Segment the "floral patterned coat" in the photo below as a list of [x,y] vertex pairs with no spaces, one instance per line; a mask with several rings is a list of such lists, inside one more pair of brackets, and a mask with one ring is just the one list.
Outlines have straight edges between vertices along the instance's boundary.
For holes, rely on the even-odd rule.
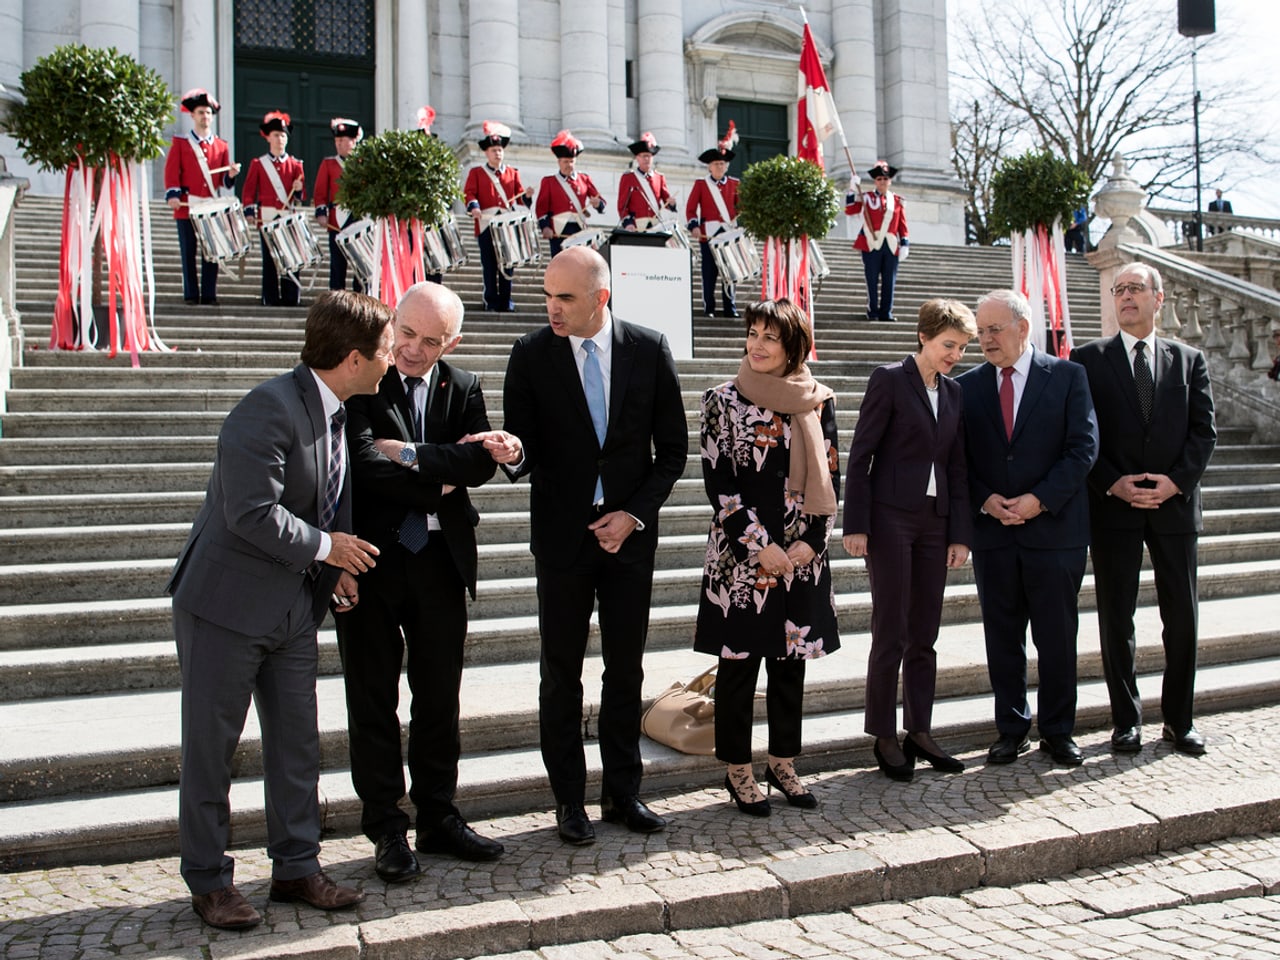
[[[701,455],[705,487],[715,514],[710,528],[694,644],[696,651],[733,659],[749,657],[812,659],[835,651],[840,645],[827,546],[835,517],[805,515],[802,494],[786,490],[792,417],[752,405],[730,382],[707,391],[702,400]],[[815,558],[788,578],[769,575],[757,562],[758,553],[771,542],[784,548],[801,539],[814,550]],[[837,434],[834,401],[828,399],[820,416],[833,488],[840,491]]]

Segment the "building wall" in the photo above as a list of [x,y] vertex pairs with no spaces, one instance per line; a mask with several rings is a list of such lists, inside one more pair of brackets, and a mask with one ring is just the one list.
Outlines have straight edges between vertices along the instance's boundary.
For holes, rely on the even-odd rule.
[[[624,145],[646,129],[655,130],[664,148],[658,160],[682,201],[692,181],[706,171],[694,158],[717,139],[716,105],[721,97],[787,104],[794,125],[801,20],[795,7],[723,0],[424,0],[402,0],[377,0],[379,33],[377,117],[367,119],[370,128],[411,127],[418,106],[429,102],[439,112],[435,132],[455,146],[465,167],[480,157],[473,139],[483,119],[502,120],[516,130],[508,155],[529,183],[556,169],[547,144],[569,119],[582,119],[575,132],[589,147],[579,162],[612,202],[618,177],[632,160]],[[950,171],[945,0],[814,0],[806,9],[840,110],[855,165],[863,172],[881,155],[903,170],[895,186],[904,198],[914,239],[927,242],[963,243],[963,203]],[[226,107],[233,87],[230,43],[233,0],[0,0],[0,27],[20,27],[22,69],[60,44],[79,41],[87,35],[133,37],[139,58],[160,72],[176,93],[198,84],[216,90]],[[62,177],[28,170],[11,139],[0,136],[0,150],[13,172],[30,177],[35,192],[60,193]],[[850,171],[836,136],[825,145],[829,173],[843,189]],[[16,42],[0,43],[0,72],[18,56]],[[842,216],[836,234],[853,234]],[[633,89],[627,97],[628,62]]]

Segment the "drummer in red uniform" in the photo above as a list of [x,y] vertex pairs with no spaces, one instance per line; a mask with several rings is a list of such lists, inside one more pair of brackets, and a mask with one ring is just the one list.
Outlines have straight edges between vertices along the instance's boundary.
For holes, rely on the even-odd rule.
[[[269,146],[268,153],[251,161],[246,178],[243,195],[246,218],[256,217],[260,227],[288,212],[292,202],[304,200],[304,173],[302,161],[289,155],[286,150],[292,127],[290,115],[281,111],[271,111],[265,115],[259,127]],[[279,277],[265,240],[262,238],[262,302],[266,305],[296,306],[300,299],[300,286],[292,276]]]
[[543,237],[549,240],[552,258],[559,253],[564,238],[585,229],[585,222],[592,209],[603,214],[607,204],[587,174],[576,171],[576,158],[585,148],[568,130],[561,130],[552,142],[551,150],[557,158],[559,173],[543,178],[538,189],[535,210]]
[[181,110],[192,115],[193,130],[185,136],[175,137],[166,159],[164,175],[167,201],[174,213],[178,233],[183,275],[183,294],[186,305],[217,304],[218,264],[202,259],[200,281],[197,288],[195,257],[197,250],[196,236],[189,218],[189,197],[208,198],[217,195],[217,187],[233,188],[241,164],[231,162],[227,142],[212,133],[213,116],[220,110],[220,104],[205,89],[195,88],[185,93],[181,100]]
[[[704,312],[707,317],[714,316],[716,282],[720,279],[718,268],[710,251],[709,240],[720,232],[736,227],[738,179],[727,176],[727,169],[735,154],[733,148],[738,139],[734,123],[730,120],[728,132],[716,145],[699,155],[699,161],[708,165],[709,175],[694,182],[686,204],[686,215],[691,236],[699,241]],[[721,285],[723,316],[737,318],[734,284],[726,282]]]
[[635,169],[624,173],[620,178],[617,207],[620,219],[620,225],[624,230],[645,232],[658,228],[661,208],[675,212],[677,206],[670,193],[664,176],[653,169],[654,157],[661,149],[652,133],[645,131],[637,141],[630,144],[628,148],[635,157]]
[[853,247],[862,254],[868,301],[866,316],[868,320],[895,321],[892,311],[898,264],[909,256],[908,230],[901,198],[889,190],[892,179],[899,171],[881,158],[867,173],[875,180],[875,190],[867,193],[860,191],[860,179],[854,174],[846,200],[846,213],[851,216],[860,215],[861,229]]
[[473,219],[482,264],[484,311],[514,312],[515,308],[511,293],[511,279],[499,266],[488,221],[493,215],[515,209],[517,202],[527,207],[532,203],[533,187],[523,187],[518,169],[504,164],[504,151],[510,141],[511,131],[506,125],[493,121],[484,121],[478,145],[485,154],[487,163],[471,167],[464,185],[464,198],[467,212]]
[[[346,118],[333,118],[330,123],[337,155],[323,158],[317,173],[314,191],[315,216],[320,227],[327,231],[329,258],[329,290],[341,290],[346,288],[347,261],[336,241],[337,234],[355,219],[348,210],[337,205],[336,196],[346,158],[363,136],[363,129],[357,121]],[[363,293],[363,286],[358,279],[353,279],[352,289]]]

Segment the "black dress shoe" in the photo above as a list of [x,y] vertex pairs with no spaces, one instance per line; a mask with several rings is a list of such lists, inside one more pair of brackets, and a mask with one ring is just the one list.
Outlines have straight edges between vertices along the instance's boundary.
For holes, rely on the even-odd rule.
[[184,298],[184,304],[188,306],[195,306],[200,304],[199,298]]
[[664,830],[667,824],[665,819],[649,810],[634,794],[617,800],[610,797],[601,798],[601,816],[604,821],[612,823],[623,822],[631,832],[644,833],[654,833]]
[[1068,766],[1077,766],[1083,763],[1083,752],[1069,735],[1055,734],[1053,735],[1042,735],[1039,747],[1040,751],[1048,753],[1056,763]]
[[419,863],[408,843],[405,833],[391,833],[380,838],[375,847],[375,873],[382,880],[389,883],[403,882],[418,876],[421,872]]
[[1027,734],[1002,734],[996,742],[989,748],[987,762],[991,764],[1006,764],[1011,763],[1020,755],[1030,750],[1030,742]]
[[880,770],[889,778],[898,782],[909,782],[913,779],[914,771],[914,764],[909,756],[902,764],[893,764],[887,761],[881,751],[878,742],[873,745],[873,753]]
[[580,846],[591,844],[595,841],[595,832],[583,806],[578,804],[562,804],[557,806],[556,815],[558,833],[562,841],[573,845]]
[[723,316],[727,318],[740,318],[740,313],[735,309],[731,309],[723,311]]
[[1189,755],[1196,756],[1202,755],[1207,751],[1203,736],[1193,726],[1181,734],[1175,734],[1171,727],[1165,724],[1162,734],[1163,740],[1172,742],[1176,751]]
[[219,300],[215,297],[213,298],[202,298],[200,301],[201,305],[219,306]]
[[955,757],[945,754],[935,754],[922,747],[908,735],[903,742],[903,752],[909,760],[919,760],[929,763],[934,770],[946,773],[960,773],[965,769],[964,763]]
[[1113,731],[1110,740],[1112,751],[1118,753],[1135,753],[1140,752],[1142,745],[1141,726],[1133,726],[1125,729],[1117,729]]
[[[786,799],[788,805],[803,809],[815,809],[818,805],[817,797],[811,792],[800,787],[800,792],[789,792],[771,765],[767,765],[765,773],[766,782],[771,787],[776,787]],[[792,775],[796,785],[800,786],[798,778]]]
[[459,859],[478,862],[494,861],[502,856],[504,849],[501,843],[481,836],[457,815],[448,815],[435,827],[427,831],[418,830],[415,846],[419,851],[453,856]]

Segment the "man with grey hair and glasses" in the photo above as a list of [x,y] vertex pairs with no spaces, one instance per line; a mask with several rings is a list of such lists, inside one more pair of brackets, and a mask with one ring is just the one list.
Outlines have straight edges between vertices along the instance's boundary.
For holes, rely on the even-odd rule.
[[1142,749],[1142,705],[1136,679],[1134,618],[1144,543],[1151,558],[1162,624],[1166,665],[1161,696],[1164,738],[1179,752],[1197,756],[1205,752],[1205,741],[1192,722],[1198,618],[1197,581],[1197,542],[1202,523],[1200,482],[1216,443],[1214,407],[1205,358],[1200,350],[1156,335],[1155,319],[1164,301],[1161,277],[1154,267],[1136,262],[1119,270],[1111,290],[1120,332],[1074,349],[1071,358],[1084,366],[1099,413],[1100,454],[1088,480],[1092,539],[1092,555],[1103,662],[1113,718],[1112,750],[1132,754]]

